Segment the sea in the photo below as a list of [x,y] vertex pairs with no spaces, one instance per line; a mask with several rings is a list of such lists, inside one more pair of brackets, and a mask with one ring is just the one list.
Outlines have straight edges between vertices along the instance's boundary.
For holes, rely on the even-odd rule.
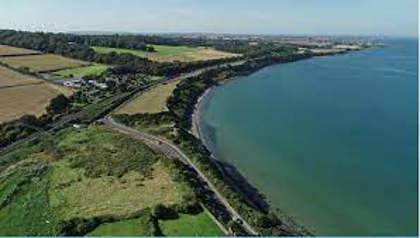
[[291,217],[298,223],[317,235],[417,235],[418,227],[418,39],[401,39],[384,39],[385,46],[334,56],[318,57],[291,63],[270,66],[250,75],[233,80],[213,90],[201,104],[199,123],[204,142],[217,158],[235,166],[249,182],[265,195],[273,210]]

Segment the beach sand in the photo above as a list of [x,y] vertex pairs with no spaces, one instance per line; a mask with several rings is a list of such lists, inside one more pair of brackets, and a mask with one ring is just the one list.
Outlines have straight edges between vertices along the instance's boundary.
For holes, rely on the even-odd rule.
[[212,88],[208,88],[200,97],[197,101],[195,105],[194,111],[192,115],[192,117],[191,134],[195,136],[196,138],[200,139],[204,142],[202,138],[201,139],[200,122],[200,109],[203,103],[210,94],[211,92],[215,87],[210,87]]

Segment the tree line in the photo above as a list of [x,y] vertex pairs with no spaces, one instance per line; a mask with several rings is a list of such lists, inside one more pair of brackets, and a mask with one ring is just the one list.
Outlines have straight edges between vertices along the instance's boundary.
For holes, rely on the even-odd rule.
[[171,77],[181,73],[188,72],[201,68],[231,61],[238,60],[235,58],[228,58],[204,61],[186,62],[155,62],[148,59],[130,54],[118,54],[114,52],[108,53],[97,53],[90,46],[100,46],[115,47],[153,51],[154,49],[147,45],[151,43],[158,44],[176,44],[177,41],[166,38],[154,36],[128,35],[124,36],[114,35],[105,35],[99,36],[79,35],[58,33],[30,32],[10,30],[0,30],[0,44],[36,50],[41,52],[62,55],[68,57],[86,61],[118,66],[130,67],[132,71],[145,74]]

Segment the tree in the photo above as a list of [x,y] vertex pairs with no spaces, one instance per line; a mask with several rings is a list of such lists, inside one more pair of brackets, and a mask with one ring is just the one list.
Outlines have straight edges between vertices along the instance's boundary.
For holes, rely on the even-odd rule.
[[164,220],[172,219],[176,219],[180,217],[179,216],[175,210],[171,208],[169,208],[161,204],[159,204],[155,206],[152,213],[156,218]]
[[70,100],[62,94],[59,95],[51,100],[50,104],[47,108],[47,112],[51,114],[57,114],[63,112],[69,104]]

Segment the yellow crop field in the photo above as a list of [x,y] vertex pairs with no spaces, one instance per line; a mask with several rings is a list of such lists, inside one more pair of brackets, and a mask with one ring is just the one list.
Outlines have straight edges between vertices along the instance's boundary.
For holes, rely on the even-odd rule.
[[41,80],[20,74],[4,67],[0,67],[0,123],[18,118],[26,114],[30,114],[39,116],[43,114],[51,99],[62,93],[67,96],[71,95],[73,91],[69,89],[56,85],[51,84]]
[[42,81],[35,79],[32,77],[18,73],[5,67],[0,66],[0,88],[10,87],[12,86],[21,85],[32,84],[41,83]]
[[34,55],[11,57],[4,57],[0,58],[0,62],[9,65],[10,67],[17,68],[27,67],[32,72],[39,72],[37,73],[45,72],[63,70],[63,69],[79,67],[84,65],[88,65],[89,63],[52,54],[46,54],[44,55]]
[[21,48],[14,47],[5,45],[0,45],[0,56],[7,56],[18,55],[22,55],[35,54],[40,53],[40,52],[32,50]]

